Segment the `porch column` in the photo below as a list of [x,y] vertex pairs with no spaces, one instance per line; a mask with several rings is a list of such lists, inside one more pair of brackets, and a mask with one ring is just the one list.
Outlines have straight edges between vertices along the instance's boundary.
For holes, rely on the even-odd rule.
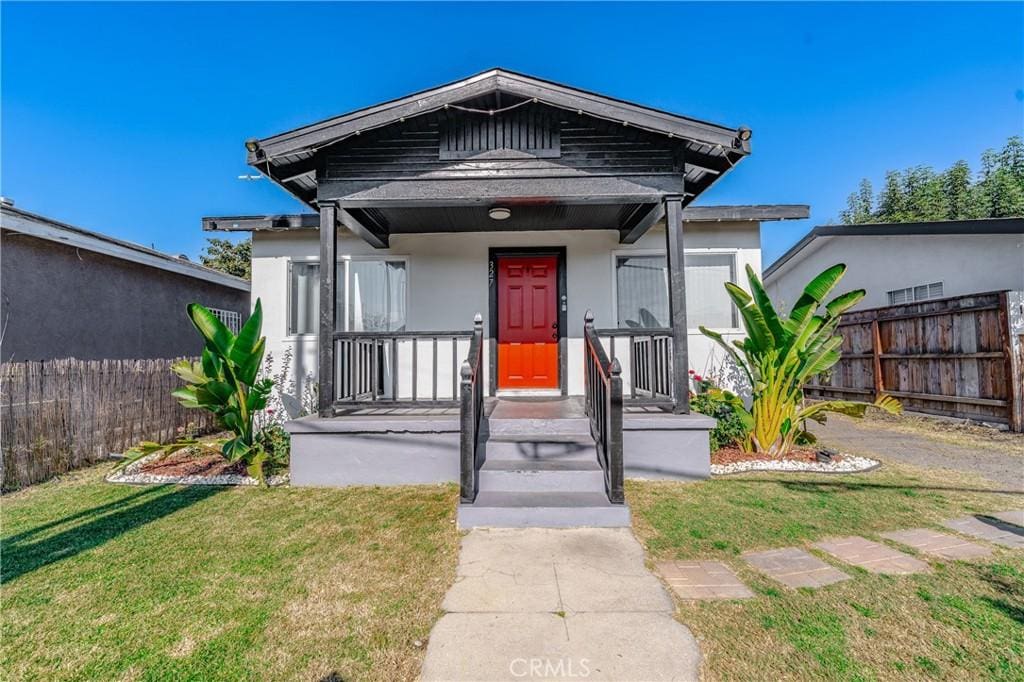
[[666,234],[666,249],[669,283],[669,304],[670,324],[672,331],[672,385],[674,397],[673,412],[677,414],[689,414],[689,388],[686,307],[682,207],[682,197],[669,196],[665,198]]
[[321,417],[334,416],[333,407],[335,393],[334,384],[334,341],[333,336],[336,326],[335,316],[337,243],[337,206],[328,202],[319,204],[320,224],[320,267],[318,374],[318,410]]

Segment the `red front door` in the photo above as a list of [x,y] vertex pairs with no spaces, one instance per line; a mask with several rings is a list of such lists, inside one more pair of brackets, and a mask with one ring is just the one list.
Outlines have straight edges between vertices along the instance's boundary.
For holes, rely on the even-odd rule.
[[498,389],[559,388],[558,365],[557,256],[517,256],[498,258],[498,363],[497,367]]

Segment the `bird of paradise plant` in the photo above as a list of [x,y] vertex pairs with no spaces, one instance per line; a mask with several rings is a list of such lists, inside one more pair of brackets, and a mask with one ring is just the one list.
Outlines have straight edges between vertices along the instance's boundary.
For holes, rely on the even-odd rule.
[[267,458],[267,452],[254,428],[254,416],[265,407],[274,382],[269,379],[259,379],[259,372],[265,351],[266,339],[261,335],[262,323],[261,301],[257,300],[252,314],[236,336],[206,307],[196,303],[187,305],[187,315],[205,341],[200,361],[193,363],[183,359],[171,368],[187,384],[171,393],[184,407],[206,409],[214,414],[219,425],[234,436],[204,442],[193,438],[183,438],[168,444],[144,442],[128,451],[119,466],[123,467],[153,453],[163,457],[187,448],[216,450],[231,462],[243,462],[252,476],[264,482],[263,466]]
[[[828,411],[861,418],[870,404],[833,399],[805,404],[802,388],[809,378],[831,368],[839,359],[842,336],[836,333],[842,314],[863,299],[866,293],[862,288],[839,295],[824,305],[825,300],[847,270],[845,264],[837,264],[823,271],[808,284],[787,317],[777,312],[753,269],[748,265],[746,269],[751,293],[732,283],[725,283],[728,294],[739,310],[747,335],[745,339],[728,343],[721,334],[701,326],[700,331],[720,345],[746,374],[751,384],[753,401],[749,411],[737,396],[725,396],[739,412],[750,432],[741,444],[745,451],[764,453],[772,457],[782,457],[799,441],[813,438],[801,428],[807,419],[823,422]],[[902,411],[900,403],[890,396],[882,395],[873,405],[894,415]]]

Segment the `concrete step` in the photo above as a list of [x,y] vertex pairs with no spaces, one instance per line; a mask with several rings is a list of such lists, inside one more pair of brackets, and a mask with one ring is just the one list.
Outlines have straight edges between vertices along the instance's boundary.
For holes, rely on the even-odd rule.
[[576,492],[572,493],[479,491],[473,504],[460,504],[457,511],[459,528],[490,527],[540,527],[555,528],[578,527],[628,527],[630,523],[630,513],[627,505],[612,505],[603,491],[599,492]]
[[535,419],[525,418],[496,418],[492,416],[488,419],[489,431],[492,436],[521,436],[530,437],[558,435],[571,437],[576,436],[590,436],[589,420],[585,417],[557,418],[539,418]]
[[604,493],[604,473],[595,459],[591,461],[587,460],[537,461],[487,461],[480,470],[478,488],[482,492],[591,492]]
[[504,461],[527,462],[556,461],[596,461],[596,445],[589,435],[584,437],[576,436],[559,439],[555,437],[546,437],[542,439],[525,439],[520,436],[512,437],[492,436],[484,443],[484,458],[486,462]]

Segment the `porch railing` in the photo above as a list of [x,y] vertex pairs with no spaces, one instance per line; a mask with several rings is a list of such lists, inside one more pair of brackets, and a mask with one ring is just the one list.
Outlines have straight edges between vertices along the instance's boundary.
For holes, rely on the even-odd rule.
[[427,406],[454,406],[459,404],[459,358],[464,357],[474,331],[417,331],[413,332],[338,332],[334,333],[335,407],[404,405]]
[[624,400],[633,405],[671,405],[673,401],[672,378],[672,332],[669,328],[645,329],[606,329],[596,330],[597,337],[609,339],[609,354],[612,359],[624,358],[620,361],[627,369],[623,378]]
[[623,469],[623,395],[620,362],[616,359],[610,360],[593,325],[594,318],[592,312],[587,311],[584,321],[585,410],[589,420],[591,434],[597,445],[598,460],[604,472],[606,490],[611,503],[624,504]]
[[482,349],[483,343],[482,316],[478,313],[474,319],[474,328],[470,342],[467,358],[461,365],[460,402],[460,495],[462,502],[471,503],[476,497],[478,471],[477,458],[480,441],[480,428],[484,407],[484,390],[482,378]]

